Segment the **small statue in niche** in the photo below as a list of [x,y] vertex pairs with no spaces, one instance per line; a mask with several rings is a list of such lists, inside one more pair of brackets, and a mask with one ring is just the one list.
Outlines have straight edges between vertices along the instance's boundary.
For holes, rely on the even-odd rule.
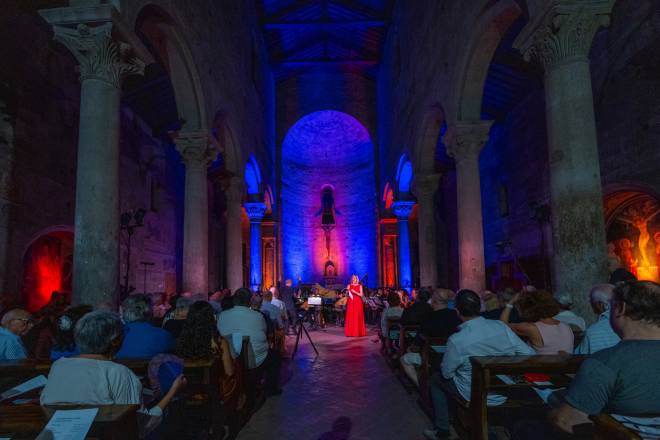
[[650,221],[660,213],[660,209],[657,204],[647,199],[645,202],[628,208],[617,218],[626,224],[631,225],[639,232],[638,244],[638,248],[641,259],[640,266],[648,267],[651,266],[648,256],[647,246],[651,238],[648,228]]

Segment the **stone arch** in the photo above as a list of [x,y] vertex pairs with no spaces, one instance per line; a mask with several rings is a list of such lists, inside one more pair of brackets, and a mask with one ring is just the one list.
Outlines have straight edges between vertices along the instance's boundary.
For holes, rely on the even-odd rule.
[[183,128],[187,130],[203,130],[208,127],[208,123],[202,86],[195,62],[188,44],[179,30],[181,28],[173,17],[158,5],[149,4],[141,8],[135,20],[135,30],[151,42],[167,69],[173,87],[179,118],[184,121]]
[[414,155],[413,163],[417,174],[428,174],[434,172],[435,164],[436,149],[443,125],[447,123],[444,109],[442,105],[438,103],[431,107],[422,120],[415,142]]
[[258,164],[254,156],[250,155],[249,159],[246,164],[245,168],[244,177],[246,189],[248,196],[254,196],[259,194],[261,186],[262,181],[260,169]]
[[394,192],[396,199],[404,198],[411,192],[413,181],[414,171],[412,162],[407,153],[403,153],[400,157],[398,163],[395,178],[396,184]]
[[481,114],[484,86],[492,58],[502,38],[510,27],[524,13],[516,0],[501,0],[484,10],[474,23],[474,28],[483,31],[472,34],[467,43],[464,57],[458,61],[454,76],[455,91],[449,102],[450,121],[472,121],[481,119]]

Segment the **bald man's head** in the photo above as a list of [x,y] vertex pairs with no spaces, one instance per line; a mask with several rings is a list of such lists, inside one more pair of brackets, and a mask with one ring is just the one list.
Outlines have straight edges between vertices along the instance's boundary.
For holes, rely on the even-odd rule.
[[32,326],[31,314],[23,309],[12,309],[4,315],[0,324],[6,329],[19,336],[26,334]]

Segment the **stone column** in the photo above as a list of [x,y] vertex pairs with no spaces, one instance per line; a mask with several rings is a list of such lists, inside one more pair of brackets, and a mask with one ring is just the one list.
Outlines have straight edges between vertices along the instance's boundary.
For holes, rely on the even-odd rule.
[[209,135],[204,129],[194,131],[181,131],[175,139],[177,149],[181,155],[186,168],[185,179],[183,252],[183,276],[182,284],[183,290],[195,293],[208,293],[208,258],[209,254],[208,217],[208,195],[207,168],[217,153],[209,145]]
[[579,313],[585,316],[591,316],[587,293],[593,284],[607,281],[606,242],[598,149],[593,104],[589,51],[596,31],[609,23],[611,1],[593,0],[588,2],[560,0],[551,3],[543,16],[524,29],[515,44],[523,53],[526,59],[541,62],[545,71],[545,96],[548,133],[553,246],[554,291],[572,293]]
[[144,63],[133,55],[132,47],[120,41],[113,33],[112,14],[108,5],[103,5],[98,11],[93,7],[52,9],[39,12],[53,26],[54,38],[68,48],[79,63],[81,84],[81,93],[76,191],[73,283],[73,299],[75,303],[85,303],[95,305],[102,302],[116,304],[118,297],[119,263],[119,153],[120,94],[122,81],[128,74],[144,74]]
[[241,205],[244,188],[243,182],[238,177],[233,177],[229,186],[225,192],[227,205],[226,218],[226,245],[227,277],[228,287],[233,291],[243,286],[243,268],[242,245],[242,218],[241,220],[242,209]]
[[392,204],[392,210],[397,218],[398,246],[399,286],[403,287],[410,293],[413,285],[412,274],[410,250],[409,225],[409,217],[415,203],[411,201],[397,201]]
[[9,228],[14,159],[15,155],[14,144],[14,128],[4,103],[0,100],[0,292],[7,292],[7,270],[9,247]]
[[264,216],[266,209],[266,205],[261,202],[251,202],[243,204],[250,222],[250,282],[251,288],[255,291],[261,288],[262,282],[262,269],[261,236],[261,222]]
[[440,176],[439,174],[416,175],[413,185],[414,190],[418,203],[419,243],[420,286],[430,286],[435,287],[438,285],[437,262],[436,247],[437,249],[434,196],[437,190]]
[[456,165],[457,187],[457,209],[459,260],[459,287],[473,290],[480,294],[485,288],[485,265],[483,227],[479,165],[479,153],[488,140],[488,134],[493,121],[474,121],[466,122],[460,121],[451,127],[447,147],[448,153],[455,159]]

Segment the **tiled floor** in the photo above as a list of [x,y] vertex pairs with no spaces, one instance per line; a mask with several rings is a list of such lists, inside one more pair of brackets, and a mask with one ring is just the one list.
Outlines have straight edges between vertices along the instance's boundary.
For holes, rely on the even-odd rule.
[[[421,431],[430,425],[428,418],[420,411],[413,394],[408,394],[388,368],[379,352],[379,344],[372,342],[376,337],[374,329],[369,329],[367,338],[348,338],[344,337],[342,328],[331,327],[326,330],[309,332],[320,354],[318,358],[305,338],[294,361],[287,364],[284,373],[283,395],[276,397],[271,397],[242,430],[238,440],[416,440],[422,438]],[[288,345],[292,345],[294,338],[288,336]]]

